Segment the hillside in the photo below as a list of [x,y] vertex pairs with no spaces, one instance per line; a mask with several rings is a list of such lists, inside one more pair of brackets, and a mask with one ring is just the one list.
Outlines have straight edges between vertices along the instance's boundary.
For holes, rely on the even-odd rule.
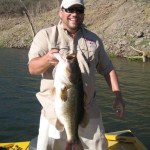
[[[103,39],[106,49],[109,54],[124,57],[126,56],[139,55],[133,48],[146,52],[146,55],[149,56],[150,54],[150,5],[149,0],[104,0],[106,1],[100,0],[85,0],[86,11],[85,14],[85,19],[84,23],[87,27],[89,29],[93,31],[99,35]],[[27,48],[29,47],[33,38],[32,29],[31,31],[30,25],[26,16],[24,14],[23,16],[11,17],[7,15],[0,15],[0,46],[3,47]],[[56,24],[59,20],[58,15],[58,7],[52,10],[47,12],[41,13],[35,16],[30,16],[34,27],[37,33],[40,29]]]

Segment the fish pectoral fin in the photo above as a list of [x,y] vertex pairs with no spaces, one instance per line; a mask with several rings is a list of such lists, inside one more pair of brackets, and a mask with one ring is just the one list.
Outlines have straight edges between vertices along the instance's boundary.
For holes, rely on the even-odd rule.
[[67,87],[63,87],[65,88],[61,89],[61,94],[60,94],[62,101],[65,101],[63,102],[67,101]]

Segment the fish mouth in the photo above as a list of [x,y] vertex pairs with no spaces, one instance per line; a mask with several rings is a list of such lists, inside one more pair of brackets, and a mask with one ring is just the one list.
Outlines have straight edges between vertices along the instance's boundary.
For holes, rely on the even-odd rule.
[[77,59],[76,54],[72,53],[74,54],[71,54],[67,56],[66,57],[67,66],[66,67],[66,71],[68,75],[68,78],[71,83],[73,83],[78,79],[76,77],[79,71],[78,67],[78,63]]
[[70,62],[74,61],[75,58],[76,60],[76,54],[71,54],[67,56],[66,59],[68,61],[72,61]]

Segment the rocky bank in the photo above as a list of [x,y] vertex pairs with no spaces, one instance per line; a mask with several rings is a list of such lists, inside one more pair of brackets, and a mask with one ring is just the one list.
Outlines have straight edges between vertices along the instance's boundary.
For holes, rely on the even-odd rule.
[[[85,12],[85,19],[84,23],[88,29],[92,30],[96,33],[103,39],[105,46],[106,50],[110,55],[114,56],[129,57],[127,56],[142,55],[135,50],[143,51],[149,59],[150,55],[150,4],[149,0],[104,0],[106,1],[100,0],[85,0],[86,11]],[[13,17],[1,15],[0,18],[0,46],[3,47],[24,48],[28,49],[29,48],[33,38],[33,33],[26,15]],[[53,10],[45,13],[39,14],[35,16],[30,16],[32,22],[35,30],[37,33],[41,29],[55,24],[59,21],[58,14],[58,8],[54,8]]]

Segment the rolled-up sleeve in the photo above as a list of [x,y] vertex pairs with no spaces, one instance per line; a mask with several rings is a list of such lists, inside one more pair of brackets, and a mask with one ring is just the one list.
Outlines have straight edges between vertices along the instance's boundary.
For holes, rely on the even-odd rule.
[[106,52],[104,49],[104,46],[101,40],[99,40],[98,49],[98,62],[96,68],[98,73],[103,74],[101,75],[106,75],[107,74],[114,69],[113,65]]
[[46,32],[43,30],[42,30],[38,32],[34,38],[32,43],[28,54],[29,61],[29,63],[31,59],[42,56],[48,51],[47,36]]

